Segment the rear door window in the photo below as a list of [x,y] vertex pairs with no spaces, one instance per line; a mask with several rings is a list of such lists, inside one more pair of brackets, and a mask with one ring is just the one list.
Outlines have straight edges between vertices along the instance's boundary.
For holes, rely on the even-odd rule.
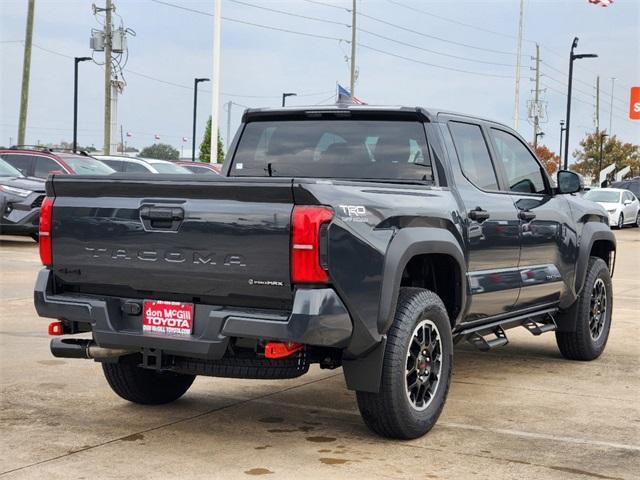
[[480,125],[451,121],[449,127],[454,143],[463,173],[467,179],[480,189],[485,190],[499,190],[496,174]]
[[417,121],[341,120],[330,119],[326,120],[270,121],[257,121],[248,123],[245,127],[232,162],[231,176],[290,176],[323,178],[413,180],[433,181],[430,159],[423,124]]
[[53,172],[60,173],[66,173],[63,167],[55,161],[49,158],[37,156],[34,160],[35,162],[34,168],[34,172],[33,176],[41,178],[46,178],[49,174]]
[[31,176],[31,169],[32,161],[34,157],[29,155],[11,154],[2,154],[2,158],[8,163],[20,171],[23,175],[27,176]]

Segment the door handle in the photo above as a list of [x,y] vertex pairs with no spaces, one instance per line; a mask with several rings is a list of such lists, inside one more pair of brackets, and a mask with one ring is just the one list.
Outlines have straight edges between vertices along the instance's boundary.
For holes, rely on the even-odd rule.
[[140,208],[140,217],[145,230],[177,231],[184,218],[184,210],[179,207],[168,207],[148,206],[148,205]]
[[479,223],[484,221],[487,220],[490,216],[489,212],[488,212],[480,207],[476,207],[475,209],[470,210],[468,215],[470,219],[479,222]]
[[531,221],[535,219],[537,215],[533,212],[525,210],[521,210],[518,215],[519,219],[523,220],[524,221]]

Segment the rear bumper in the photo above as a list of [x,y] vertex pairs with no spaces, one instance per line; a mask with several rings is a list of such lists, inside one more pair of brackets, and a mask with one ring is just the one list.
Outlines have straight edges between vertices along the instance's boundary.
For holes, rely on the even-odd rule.
[[344,305],[334,290],[330,288],[296,290],[292,312],[286,312],[195,304],[193,335],[183,337],[158,335],[142,331],[142,315],[130,315],[123,312],[122,305],[128,301],[142,301],[137,299],[78,294],[54,294],[52,288],[52,271],[43,268],[38,275],[34,293],[35,307],[39,316],[89,324],[95,341],[100,347],[137,349],[142,348],[158,349],[167,354],[214,359],[222,358],[226,351],[229,338],[234,337],[292,341],[310,345],[342,348],[346,346],[352,334],[352,322]]

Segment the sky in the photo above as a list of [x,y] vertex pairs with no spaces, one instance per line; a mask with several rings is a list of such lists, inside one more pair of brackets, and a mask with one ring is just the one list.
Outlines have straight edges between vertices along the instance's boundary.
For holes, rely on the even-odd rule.
[[[513,126],[519,0],[357,0],[357,70],[356,96],[370,104],[435,107],[485,117]],[[220,96],[220,132],[227,145],[227,107],[231,101],[230,129],[233,136],[245,107],[279,106],[282,92],[297,92],[299,96],[287,98],[288,105],[333,104],[336,83],[349,86],[351,0],[222,0]],[[532,140],[532,126],[527,119],[527,102],[532,98],[535,43],[540,43],[542,99],[547,103],[547,120],[540,126],[545,135],[541,142],[556,152],[559,148],[559,122],[565,116],[568,54],[573,36],[581,38],[576,53],[597,53],[599,58],[578,60],[575,64],[570,146],[573,151],[581,137],[594,129],[595,79],[600,76],[601,93],[600,128],[610,130],[611,77],[615,77],[611,131],[625,141],[640,143],[640,122],[628,120],[629,87],[640,84],[640,0],[617,0],[608,8],[591,5],[587,0],[525,0],[523,45],[518,130],[527,140]],[[118,120],[131,145],[140,148],[154,143],[154,135],[179,149],[189,150],[191,139],[194,77],[212,76],[213,1],[167,0],[114,0],[116,11],[114,22],[136,31],[128,40],[128,61],[124,69],[125,90],[119,99]],[[93,15],[92,2],[104,7],[100,0],[36,1],[26,144],[68,141],[72,140],[73,56],[91,56],[89,41],[91,29],[101,28],[102,17]],[[0,5],[0,145],[16,143],[27,5],[27,0],[1,0]],[[95,62],[80,63],[79,144],[102,147],[104,88],[103,53],[94,53]],[[199,91],[197,141],[199,145],[212,104],[209,84],[202,83]]]

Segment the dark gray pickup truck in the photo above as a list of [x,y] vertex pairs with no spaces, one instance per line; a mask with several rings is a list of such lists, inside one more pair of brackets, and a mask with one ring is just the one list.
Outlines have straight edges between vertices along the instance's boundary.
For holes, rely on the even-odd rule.
[[[568,359],[593,360],[603,352],[610,330],[613,295],[611,281],[616,244],[604,209],[573,194],[582,189],[578,175],[561,170],[556,188],[524,140],[505,125],[468,116],[424,109],[337,105],[329,107],[247,110],[219,177],[116,174],[108,177],[52,176],[47,183],[40,228],[42,269],[35,288],[35,305],[40,316],[58,319],[50,324],[51,342],[52,353],[59,357],[92,358],[101,362],[107,381],[117,394],[133,403],[154,404],[175,401],[187,391],[196,375],[249,378],[292,378],[306,373],[313,362],[324,368],[342,367],[348,388],[355,390],[364,422],[384,437],[414,438],[428,432],[441,413],[450,384],[454,343],[465,340],[484,351],[507,343],[506,329],[522,325],[535,335],[554,330],[560,351]],[[67,336],[91,331],[91,339]]]

